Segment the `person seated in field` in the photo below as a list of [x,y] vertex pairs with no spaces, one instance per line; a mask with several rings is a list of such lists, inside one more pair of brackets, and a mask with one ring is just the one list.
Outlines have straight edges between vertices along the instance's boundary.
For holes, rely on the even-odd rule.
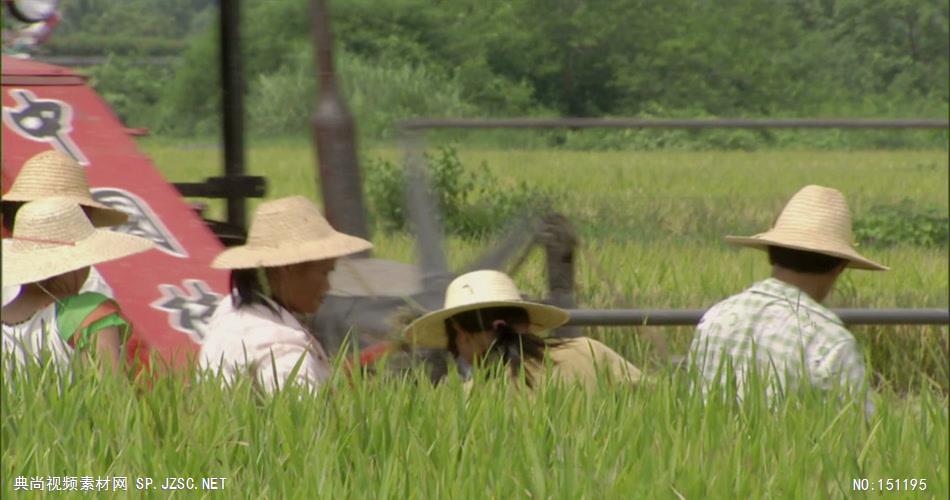
[[[35,155],[25,162],[10,188],[3,196],[0,205],[2,209],[3,233],[5,238],[12,230],[12,225],[17,212],[24,203],[51,197],[59,197],[68,199],[78,204],[95,227],[110,227],[124,224],[128,218],[127,214],[98,202],[92,197],[84,170],[73,158],[58,151],[50,150]],[[96,292],[110,298],[115,298],[114,292],[94,267],[90,267],[86,280],[82,284],[80,291]]]
[[81,291],[82,284],[87,281],[91,266],[143,252],[153,247],[152,242],[133,236],[95,228],[74,200],[54,197],[26,203],[17,213],[11,237],[3,239],[2,279],[4,302],[2,310],[2,342],[4,362],[21,365],[31,360],[50,360],[62,366],[78,353],[87,354],[102,361],[102,366],[117,371],[122,364],[121,349],[132,327],[114,301],[100,293]]
[[835,189],[810,184],[792,197],[770,230],[751,237],[726,237],[732,243],[767,251],[772,268],[772,276],[713,306],[701,319],[690,348],[690,360],[701,374],[703,394],[707,395],[711,387],[734,379],[738,396],[742,397],[752,369],[768,378],[764,385],[768,396],[797,387],[811,386],[821,389],[844,388],[856,391],[865,385],[865,368],[862,354],[855,339],[835,314],[821,304],[826,299],[840,275],[847,268],[881,271],[889,268],[861,256],[851,245],[852,238],[851,215],[844,196]]
[[608,347],[596,340],[583,337],[564,339],[543,338],[552,330],[566,323],[570,317],[566,311],[552,306],[524,301],[510,277],[498,271],[482,270],[468,273],[456,278],[447,288],[444,308],[427,314],[415,320],[404,329],[404,337],[410,346],[447,350],[460,361],[476,369],[501,361],[513,378],[519,379],[523,372],[527,386],[533,387],[549,377],[571,384],[575,383],[590,388],[597,386],[601,374],[615,382],[636,384],[642,377],[637,368]]
[[331,376],[331,366],[323,348],[297,318],[316,313],[329,287],[328,276],[333,269],[337,258],[362,252],[372,248],[371,242],[335,231],[312,202],[300,195],[262,203],[257,209],[251,223],[247,243],[224,251],[213,260],[212,267],[231,270],[230,295],[221,300],[210,321],[207,335],[199,355],[199,365],[202,369],[220,374],[224,383],[231,384],[240,373],[251,373],[256,383],[268,392],[280,389],[292,375],[296,382],[315,388]]

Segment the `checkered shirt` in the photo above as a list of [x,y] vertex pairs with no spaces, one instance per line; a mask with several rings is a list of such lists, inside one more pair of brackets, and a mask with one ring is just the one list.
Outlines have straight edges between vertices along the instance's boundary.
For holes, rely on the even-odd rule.
[[863,387],[865,380],[864,360],[854,338],[836,315],[796,287],[774,278],[770,278],[755,284],[750,288],[715,305],[701,319],[690,349],[690,361],[701,371],[704,395],[713,384],[724,384],[729,371],[733,371],[739,396],[743,396],[750,369],[764,376],[763,382],[769,398],[778,390],[790,390],[801,386],[803,378],[812,386],[821,389],[840,387],[855,389]]

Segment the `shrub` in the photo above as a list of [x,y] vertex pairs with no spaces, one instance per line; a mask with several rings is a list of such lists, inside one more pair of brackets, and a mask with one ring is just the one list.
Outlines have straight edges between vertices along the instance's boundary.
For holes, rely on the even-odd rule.
[[930,207],[919,207],[906,197],[897,204],[877,205],[871,208],[866,215],[855,221],[855,238],[863,244],[886,247],[901,244],[936,247],[947,247],[950,240],[950,219],[938,209]]
[[[452,234],[470,238],[491,234],[502,228],[509,219],[527,211],[546,204],[547,197],[539,190],[530,187],[524,181],[514,186],[506,185],[493,175],[484,161],[477,169],[467,170],[459,159],[456,147],[443,145],[435,154],[425,154],[430,186],[440,212],[440,219],[446,231]],[[375,223],[384,231],[398,231],[407,229],[404,191],[406,170],[404,166],[378,158],[368,162],[365,172],[366,191]]]
[[139,57],[176,56],[185,51],[188,46],[187,41],[183,39],[154,36],[131,36],[123,34],[108,34],[74,33],[65,35],[59,35],[51,37],[49,43],[43,46],[43,50],[55,54],[67,54],[73,56],[97,56],[104,53],[109,54],[127,55]]
[[[454,80],[445,78],[425,66],[406,63],[377,61],[342,52],[338,60],[341,88],[357,122],[360,136],[371,139],[388,139],[394,136],[396,122],[414,116],[459,116],[473,113],[475,108],[460,98],[460,85]],[[264,136],[295,134],[309,127],[309,118],[314,106],[316,88],[309,47],[301,47],[287,65],[271,73],[261,74],[250,82],[250,93],[248,101],[248,125],[254,133]]]
[[112,109],[126,126],[147,126],[153,122],[156,107],[164,90],[165,82],[171,73],[171,69],[160,64],[139,63],[133,57],[111,56],[103,64],[89,68],[84,72],[90,79],[90,83],[100,95],[108,102]]

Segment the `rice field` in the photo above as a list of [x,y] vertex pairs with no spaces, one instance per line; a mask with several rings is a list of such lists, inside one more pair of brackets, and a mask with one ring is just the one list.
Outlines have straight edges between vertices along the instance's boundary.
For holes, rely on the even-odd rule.
[[[2,430],[4,498],[17,498],[35,493],[11,492],[16,477],[126,477],[126,488],[98,494],[118,498],[613,498],[823,498],[912,496],[916,498],[947,498],[948,476],[947,398],[926,388],[911,397],[885,391],[875,400],[877,411],[867,418],[862,405],[812,393],[795,394],[771,408],[760,398],[711,398],[707,406],[690,387],[689,373],[654,372],[655,383],[632,389],[603,386],[590,392],[548,385],[531,395],[522,394],[501,381],[476,380],[476,389],[467,395],[457,377],[434,387],[419,372],[404,378],[337,377],[314,397],[293,388],[273,397],[260,397],[247,382],[225,391],[213,383],[196,383],[176,378],[160,379],[147,391],[79,367],[64,375],[35,368],[26,376],[7,378],[0,392],[3,414]],[[201,480],[224,477],[223,489],[208,490]],[[69,498],[90,495],[82,491],[53,491],[48,496]]]
[[[592,392],[547,386],[533,395],[515,394],[503,383],[482,383],[467,394],[456,377],[434,387],[417,372],[404,377],[339,376],[314,397],[292,390],[262,398],[246,383],[230,390],[184,377],[159,379],[148,389],[99,376],[95,371],[78,366],[66,376],[34,367],[27,378],[7,377],[0,389],[3,497],[16,498],[37,493],[14,491],[15,478],[36,476],[127,477],[127,489],[107,494],[115,497],[286,498],[808,498],[885,497],[946,498],[950,492],[948,328],[944,327],[865,327],[854,329],[872,367],[876,411],[868,416],[862,406],[830,395],[794,394],[771,408],[759,398],[713,398],[707,406],[691,389],[692,374],[672,369],[669,357],[684,353],[691,332],[682,328],[593,328],[585,333],[602,339],[645,370],[654,381],[635,390],[604,386]],[[726,247],[720,236],[755,232],[768,226],[787,198],[804,184],[819,183],[843,190],[855,213],[905,198],[948,211],[948,165],[946,152],[614,152],[460,150],[466,164],[485,162],[505,184],[526,180],[557,195],[558,208],[570,216],[583,240],[578,253],[578,302],[585,307],[705,307],[769,274],[763,254]],[[860,249],[894,269],[887,273],[848,272],[829,301],[835,307],[949,307],[947,248],[898,247]],[[305,141],[286,140],[255,144],[248,150],[250,171],[270,177],[269,198],[301,193],[316,196],[312,153]],[[216,148],[151,139],[140,143],[170,180],[191,181],[218,174],[220,159]],[[376,256],[413,261],[413,239],[403,234],[375,235]],[[514,278],[527,294],[544,295],[543,260],[535,253]],[[451,238],[447,245],[450,264],[459,269],[492,242]],[[370,147],[363,157],[399,158],[398,149]],[[202,478],[225,477],[223,490],[202,489]],[[50,497],[85,497],[89,491],[47,492]],[[172,486],[195,486],[189,492],[161,489],[168,477]],[[140,491],[136,478],[154,481]]]
[[[723,243],[726,234],[753,234],[768,228],[789,197],[803,186],[812,183],[834,187],[845,193],[856,219],[876,205],[894,204],[906,198],[918,206],[936,208],[946,217],[950,201],[947,152],[943,151],[579,152],[574,151],[459,149],[463,163],[474,168],[484,162],[500,180],[513,188],[522,180],[549,193],[557,209],[569,216],[582,240],[577,255],[577,303],[584,308],[663,308],[708,307],[770,273],[766,257],[755,250],[738,250]],[[947,248],[898,246],[889,248],[858,248],[871,258],[891,266],[891,272],[846,271],[827,303],[833,307],[949,307],[950,273]],[[873,382],[903,391],[921,383],[933,384],[943,392],[950,390],[950,344],[947,327],[854,327],[878,374]],[[284,140],[254,144],[247,150],[249,171],[269,178],[269,198],[301,193],[319,199],[313,168],[314,155],[307,140]],[[659,367],[687,349],[691,328],[591,328],[587,333],[605,341],[643,367]],[[181,145],[162,140],[146,140],[141,144],[170,180],[191,181],[218,174],[222,160],[215,145]],[[376,232],[376,256],[408,262],[415,260],[412,236]],[[514,277],[524,293],[543,298],[546,286],[542,252],[533,254]],[[449,238],[447,255],[451,268],[460,269],[491,245],[491,241]],[[377,158],[398,160],[404,153],[392,147],[363,150],[362,162]],[[220,203],[210,213],[222,216]]]

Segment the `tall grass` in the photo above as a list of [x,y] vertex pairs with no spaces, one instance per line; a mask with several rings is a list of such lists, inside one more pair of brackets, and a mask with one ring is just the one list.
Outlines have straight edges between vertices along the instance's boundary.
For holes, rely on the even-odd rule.
[[[924,479],[927,489],[914,495],[924,498],[946,498],[948,491],[948,400],[927,389],[907,398],[885,391],[877,401],[877,411],[868,418],[862,406],[811,393],[796,394],[770,408],[761,398],[747,397],[738,405],[731,398],[711,398],[708,405],[690,388],[691,376],[682,372],[655,372],[655,382],[636,389],[602,386],[590,391],[544,384],[535,394],[517,394],[506,383],[481,381],[467,394],[456,376],[434,387],[417,372],[401,377],[335,379],[312,397],[293,387],[272,397],[262,397],[244,380],[229,391],[212,382],[196,383],[190,377],[157,379],[148,390],[84,369],[72,369],[64,376],[32,365],[25,374],[6,379],[0,388],[3,490],[8,499],[17,476],[120,476],[130,478],[129,490],[118,497],[170,497],[159,486],[165,477],[226,477],[225,491],[193,491],[190,496],[252,498],[645,498],[854,497],[853,480],[867,478],[875,488],[878,479]],[[153,477],[155,490],[138,492],[132,483],[136,477]]]

